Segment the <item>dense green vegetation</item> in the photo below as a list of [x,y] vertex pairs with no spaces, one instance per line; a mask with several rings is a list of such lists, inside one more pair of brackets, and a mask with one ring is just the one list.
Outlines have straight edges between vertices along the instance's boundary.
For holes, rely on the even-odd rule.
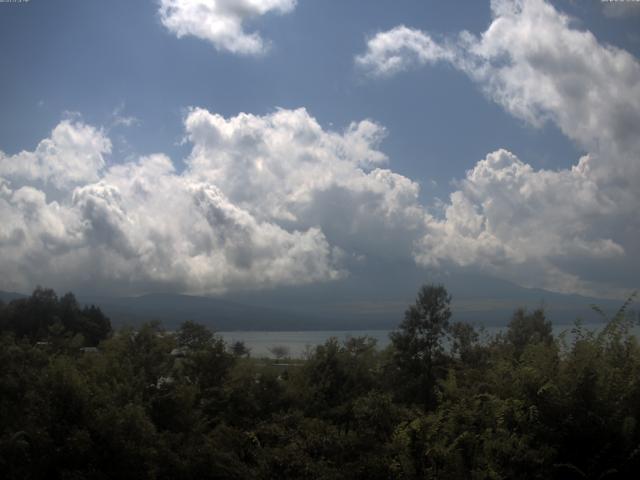
[[487,339],[470,325],[452,322],[448,294],[442,286],[424,286],[395,333],[390,348],[379,352],[370,338],[353,338],[341,343],[334,338],[310,352],[307,359],[283,365],[251,358],[242,344],[227,345],[205,327],[188,321],[174,334],[166,333],[158,323],[111,332],[109,321],[96,307],[81,308],[70,293],[59,298],[50,290],[37,289],[31,297],[0,306],[0,471],[6,479],[99,479],[114,478],[205,479],[389,479],[636,478],[640,467],[640,346],[630,330],[634,323],[625,306],[596,334],[577,325],[569,335],[554,338],[543,311],[516,311],[505,333]]

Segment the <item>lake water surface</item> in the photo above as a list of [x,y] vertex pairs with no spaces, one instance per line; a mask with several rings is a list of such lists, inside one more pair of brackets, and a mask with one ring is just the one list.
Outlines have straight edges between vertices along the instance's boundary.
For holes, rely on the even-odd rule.
[[[269,351],[270,347],[279,346],[286,347],[291,357],[299,358],[304,356],[306,351],[324,343],[331,337],[336,337],[340,342],[352,337],[368,336],[377,340],[377,347],[383,349],[390,343],[389,334],[392,330],[354,330],[352,331],[242,331],[218,332],[228,344],[235,341],[243,341],[248,348],[250,348],[252,357],[272,356]],[[574,327],[571,323],[561,325],[554,325],[553,330],[554,335],[558,335],[564,331],[569,331]],[[504,331],[506,327],[485,327],[485,335],[489,336]],[[597,324],[585,324],[584,327],[594,331],[603,327],[602,323]],[[640,332],[637,327],[634,331],[637,336]]]
[[368,336],[377,340],[378,348],[384,348],[391,342],[388,337],[390,330],[355,330],[353,331],[251,331],[217,332],[228,343],[242,340],[250,350],[252,357],[272,356],[268,349],[275,346],[287,347],[292,357],[299,358],[303,356],[307,350],[324,343],[331,337],[335,337],[342,342],[350,337]]

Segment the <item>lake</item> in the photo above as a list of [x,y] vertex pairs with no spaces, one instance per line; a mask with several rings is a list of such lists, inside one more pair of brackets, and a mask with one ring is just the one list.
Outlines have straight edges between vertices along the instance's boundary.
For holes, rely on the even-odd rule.
[[288,348],[291,356],[298,358],[303,356],[307,349],[311,348],[324,343],[331,337],[335,337],[342,341],[350,337],[357,337],[368,336],[376,339],[379,348],[384,348],[391,342],[388,337],[390,330],[357,330],[353,331],[251,331],[217,332],[228,343],[242,340],[250,350],[252,357],[272,356],[268,349],[275,346],[282,346]]
[[[376,339],[378,348],[385,348],[390,342],[389,336],[390,330],[355,330],[351,331],[239,331],[217,332],[228,344],[237,341],[243,341],[248,348],[250,348],[252,357],[272,356],[268,349],[275,346],[282,346],[288,348],[291,357],[301,358],[308,349],[324,343],[331,337],[335,337],[341,341],[354,337],[368,336]],[[557,337],[562,331],[571,331],[573,324],[553,325],[553,332]],[[507,327],[492,326],[485,328],[485,335],[493,335],[502,331]],[[587,329],[596,330],[602,328],[603,323],[593,324],[584,324]],[[633,329],[638,336],[639,328]]]

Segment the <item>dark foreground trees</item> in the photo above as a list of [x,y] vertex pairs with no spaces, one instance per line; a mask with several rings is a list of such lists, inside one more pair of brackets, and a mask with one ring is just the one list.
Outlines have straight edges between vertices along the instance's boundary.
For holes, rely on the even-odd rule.
[[[471,325],[450,323],[449,296],[441,286],[423,287],[388,349],[380,352],[370,338],[353,338],[343,342],[333,339],[314,349],[306,360],[282,365],[247,357],[246,348],[232,348],[203,326],[186,321],[178,332],[169,333],[153,322],[135,330],[123,329],[100,342],[98,352],[79,350],[78,332],[58,318],[65,312],[56,296],[38,291],[35,299],[0,307],[3,331],[0,337],[0,472],[7,479],[189,479],[193,478],[240,479],[529,479],[636,478],[640,467],[640,350],[630,317],[618,315],[597,333],[577,326],[564,337],[554,338],[543,312],[516,311],[504,334],[482,339]],[[29,328],[19,330],[17,311],[23,311]],[[64,328],[54,336],[48,331],[57,324]],[[38,330],[53,339],[43,343]]]
[[94,346],[109,336],[111,332],[111,325],[110,321],[99,308],[93,305],[81,307],[72,293],[68,293],[59,298],[53,290],[38,287],[29,298],[14,300],[0,309],[0,329],[4,332],[12,332],[16,337],[28,339],[32,342],[41,341],[53,341],[65,335],[81,335],[80,343],[87,346]]

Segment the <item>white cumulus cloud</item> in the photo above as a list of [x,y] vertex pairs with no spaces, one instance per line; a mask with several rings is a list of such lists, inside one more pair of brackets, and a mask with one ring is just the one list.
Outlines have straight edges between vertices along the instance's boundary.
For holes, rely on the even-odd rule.
[[0,176],[8,176],[25,183],[37,182],[59,188],[64,188],[89,181],[97,180],[101,171],[105,166],[105,156],[111,152],[112,144],[102,131],[79,122],[64,120],[54,128],[49,138],[42,140],[33,152],[25,151],[9,156],[0,151]]
[[244,26],[245,21],[273,12],[282,14],[290,12],[296,7],[296,0],[160,0],[159,13],[162,24],[170,31],[179,37],[190,35],[210,42],[216,49],[230,52],[235,54],[248,55],[262,54],[268,49],[268,43],[256,32],[246,32]]
[[[377,148],[385,132],[381,126],[366,120],[347,126],[342,132],[325,130],[304,109],[279,111],[263,116],[240,114],[229,119],[196,107],[185,118],[186,136],[193,146],[184,171],[178,173],[169,157],[159,154],[106,166],[104,160],[81,178],[68,172],[72,181],[53,191],[43,188],[41,179],[73,164],[77,150],[82,150],[86,161],[102,157],[109,140],[87,142],[86,135],[101,135],[99,130],[79,122],[72,125],[62,122],[53,132],[72,127],[85,135],[67,135],[78,143],[29,166],[30,177],[15,167],[16,157],[0,157],[0,209],[4,221],[0,232],[0,269],[5,272],[0,288],[26,290],[38,282],[60,288],[88,287],[97,290],[123,293],[169,290],[196,293],[213,293],[233,289],[259,288],[333,280],[348,274],[349,262],[364,255],[411,257],[412,243],[421,236],[425,217],[417,201],[418,187],[413,181],[380,167],[388,160]],[[31,159],[38,152],[24,152],[18,155]],[[39,145],[53,143],[57,133]]]
[[384,128],[368,120],[350,124],[343,132],[325,131],[305,109],[281,110],[266,116],[243,114],[228,119],[201,109],[195,109],[188,115],[185,124],[193,149],[188,161],[190,174],[196,178],[216,184],[236,204],[248,210],[259,219],[303,229],[319,226],[333,245],[363,255],[410,257],[413,239],[422,226],[424,213],[418,203],[419,188],[416,183],[383,167],[388,158],[376,148],[385,134]]
[[433,41],[429,35],[419,30],[402,25],[385,32],[381,32],[370,38],[367,44],[367,50],[364,54],[357,56],[355,60],[357,65],[375,75],[383,76],[395,74],[416,66],[429,64],[450,57],[450,51]]
[[[479,36],[466,32],[435,46],[426,32],[412,31],[412,35],[438,54],[427,58],[447,61],[478,83],[486,94],[511,114],[537,127],[551,121],[586,154],[569,169],[537,170],[521,161],[514,153],[502,150],[491,153],[469,170],[439,216],[427,220],[427,233],[419,243],[415,258],[424,265],[452,264],[479,267],[529,286],[540,286],[560,291],[596,294],[617,294],[635,285],[634,272],[640,271],[638,239],[640,232],[640,190],[636,187],[640,182],[640,63],[626,51],[599,42],[592,33],[574,28],[571,19],[543,0],[493,0],[491,4],[493,19],[486,31]],[[365,57],[371,59],[370,72],[395,72],[387,64],[401,65],[403,69],[427,63],[400,42],[383,50],[379,46],[384,38],[393,38],[394,29],[370,39],[366,53],[355,59],[360,64]]]

